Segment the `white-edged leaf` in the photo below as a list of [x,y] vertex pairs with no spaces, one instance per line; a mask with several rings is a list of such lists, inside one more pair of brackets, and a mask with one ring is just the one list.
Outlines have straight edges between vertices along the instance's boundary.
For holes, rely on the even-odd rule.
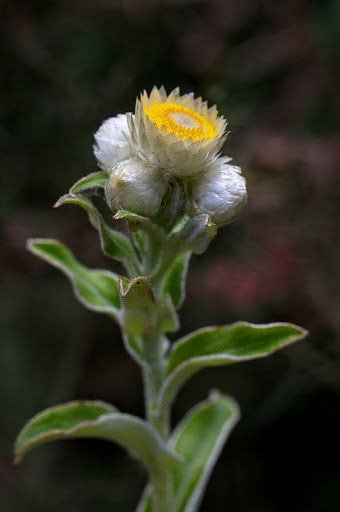
[[152,236],[159,240],[163,240],[164,236],[164,230],[154,223],[148,218],[127,210],[120,210],[112,217],[116,220],[124,219],[128,222],[130,230],[133,232],[140,230],[147,232],[152,234]]
[[66,204],[73,204],[81,207],[88,213],[89,219],[94,228],[98,230],[100,236],[101,246],[104,253],[111,257],[121,261],[128,266],[134,265],[139,270],[139,264],[137,256],[131,243],[127,237],[118,231],[112,229],[105,223],[101,214],[90,199],[80,194],[74,194],[70,193],[63,196],[59,199],[55,205],[56,208]]
[[56,240],[50,239],[30,239],[27,246],[30,251],[43,259],[63,272],[70,280],[75,294],[82,304],[89,309],[99,312],[105,313],[118,320],[119,319],[120,299],[118,289],[118,276],[110,271],[104,270],[95,270],[89,269],[78,262],[70,251],[63,244]]
[[216,236],[217,228],[208,215],[204,214],[200,214],[188,220],[180,230],[171,235],[164,247],[164,254],[171,253],[177,256],[183,253],[183,251],[190,251],[198,255],[203,253],[207,248],[212,239]]
[[178,327],[178,323],[177,316],[169,296],[166,301],[160,303],[156,302],[149,280],[144,276],[134,278],[130,281],[125,277],[120,278],[119,288],[122,304],[122,323],[127,334],[132,335],[141,335],[154,330],[162,332],[174,332]]
[[245,322],[237,322],[231,325],[216,327],[207,327],[193,332],[177,341],[172,347],[169,358],[167,370],[167,377],[160,392],[158,401],[159,408],[166,407],[171,403],[182,385],[195,373],[204,367],[226,365],[267,356],[275,351],[301,339],[307,335],[307,331],[295,325],[287,323],[276,323],[264,325],[258,325]]
[[211,394],[207,400],[198,404],[185,416],[173,433],[170,444],[174,450],[184,458],[184,462],[173,469],[176,508],[176,512],[196,512],[201,500],[213,468],[230,433],[240,416],[238,405],[234,400],[215,391]]
[[161,264],[155,268],[154,272],[151,276],[152,282],[155,283],[163,289],[169,270],[177,259],[183,256],[187,253],[202,254],[207,248],[212,239],[214,238],[217,232],[217,226],[211,222],[210,216],[201,214],[188,220],[180,230],[170,235],[166,241],[162,243],[162,247],[159,258]]
[[70,189],[70,194],[78,194],[83,192],[92,189],[104,188],[109,176],[105,171],[99,171],[90,174],[82,178],[75,183]]
[[[175,512],[197,512],[201,500],[210,476],[216,462],[231,431],[239,419],[240,415],[237,403],[231,398],[214,391],[206,401],[200,403],[188,412],[172,434],[169,445],[185,460],[173,470],[173,482],[175,498]],[[137,508],[136,512],[152,512],[151,500],[152,494],[152,486],[148,485],[145,489]]]
[[164,281],[162,293],[164,294],[168,293],[171,297],[174,306],[177,310],[181,306],[184,300],[185,296],[185,286],[191,252],[180,255],[175,261],[170,268],[168,273]]
[[126,449],[133,456],[143,462],[148,469],[156,465],[166,468],[172,468],[179,463],[180,457],[170,448],[166,445],[153,427],[145,421],[132,415],[120,413],[115,407],[102,402],[80,401],[74,401],[68,403],[49,408],[34,416],[23,428],[19,434],[15,446],[15,452],[16,462],[20,462],[21,457],[34,447],[50,441],[77,438],[93,438],[102,439],[117,443]]

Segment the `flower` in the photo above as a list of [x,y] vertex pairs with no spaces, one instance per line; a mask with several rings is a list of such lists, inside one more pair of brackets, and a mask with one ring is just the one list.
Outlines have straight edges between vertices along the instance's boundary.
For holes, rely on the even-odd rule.
[[110,176],[106,183],[105,192],[107,201],[112,210],[116,211],[120,209],[125,209],[143,216],[152,217],[158,212],[167,187],[163,173],[158,169],[151,165],[143,162],[136,158],[131,158],[126,160],[120,161],[112,171]]
[[149,97],[145,91],[136,102],[135,115],[127,114],[127,120],[130,132],[128,137],[136,155],[142,160],[158,166],[170,175],[181,177],[191,176],[201,171],[215,160],[226,136],[225,131],[226,122],[223,117],[219,117],[215,106],[208,108],[207,103],[200,98],[195,99],[193,94],[180,95],[179,88],[174,89],[168,96],[163,86],[159,89],[154,86]]
[[227,157],[220,157],[210,165],[206,172],[194,179],[193,178],[189,184],[190,204],[189,209],[191,214],[207,213],[218,227],[227,224],[233,220],[246,203],[247,199],[246,180],[241,174],[241,169],[228,163],[231,159]]
[[168,95],[163,86],[159,89],[154,87],[149,96],[145,91],[136,102],[135,113],[121,114],[105,121],[96,133],[94,151],[100,166],[110,174],[106,187],[106,198],[111,210],[125,209],[144,216],[153,217],[160,211],[172,218],[175,212],[179,217],[185,210],[192,217],[203,213],[209,215],[216,225],[221,226],[231,222],[245,204],[247,199],[246,182],[241,173],[240,168],[229,164],[230,158],[217,156],[226,137],[226,120],[219,116],[215,106],[208,108],[207,103],[200,98],[195,99],[193,93],[181,95],[178,87]]
[[124,114],[119,114],[118,116],[107,119],[100,127],[94,136],[97,143],[93,147],[95,155],[101,168],[108,172],[120,161],[129,158],[133,156],[131,147],[125,137],[129,130],[127,122],[127,116]]

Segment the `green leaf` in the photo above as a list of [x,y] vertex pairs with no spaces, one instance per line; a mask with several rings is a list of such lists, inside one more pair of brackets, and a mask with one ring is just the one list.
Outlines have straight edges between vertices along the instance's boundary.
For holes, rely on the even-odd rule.
[[203,253],[207,248],[212,239],[216,236],[217,228],[215,224],[211,222],[211,220],[208,215],[202,214],[194,217],[185,223],[183,227],[169,238],[167,245],[164,250],[165,254],[169,251],[180,254],[184,251],[189,251],[199,255]]
[[47,409],[34,416],[22,429],[17,438],[14,451],[17,463],[31,449],[44,442],[51,441],[61,437],[61,432],[71,431],[80,424],[87,421],[96,421],[100,416],[117,411],[115,407],[110,404],[100,401],[74,401],[66,404],[53,407]]
[[84,177],[79,180],[72,186],[70,190],[70,194],[78,194],[82,192],[87,191],[94,188],[96,189],[100,188],[104,188],[109,176],[106,172],[102,171],[98,171],[90,174]]
[[264,325],[257,325],[245,322],[238,322],[227,326],[203,328],[190,334],[179,340],[173,346],[169,358],[167,370],[167,377],[164,383],[159,396],[159,407],[163,407],[171,403],[180,388],[188,378],[204,367],[225,365],[266,356],[306,336],[307,331],[295,325],[287,323],[280,323]]
[[[234,400],[215,391],[211,394],[207,400],[199,404],[188,413],[175,430],[170,440],[170,446],[184,458],[184,462],[173,469],[173,481],[175,497],[175,512],[196,512],[201,500],[213,468],[231,431],[239,419],[240,415],[238,405]],[[152,512],[151,502],[152,488],[149,484],[145,490],[136,512]]]
[[188,270],[191,253],[187,253],[180,256],[175,260],[166,277],[163,284],[163,295],[168,293],[171,297],[174,306],[177,310],[180,307],[185,297],[185,283]]
[[151,278],[153,285],[156,290],[164,288],[169,270],[173,265],[176,259],[188,253],[201,254],[205,251],[211,241],[217,233],[217,228],[215,224],[211,223],[209,216],[202,214],[187,221],[181,229],[170,236],[162,245],[162,249],[159,257],[160,265],[156,266]]
[[104,270],[91,270],[80,264],[66,247],[58,241],[50,239],[32,239],[28,241],[28,248],[31,252],[40,257],[63,272],[68,277],[72,284],[74,292],[77,297],[84,306],[94,311],[105,313],[114,318],[119,319],[120,300],[118,289],[118,276],[110,271]]
[[144,256],[146,252],[147,242],[145,233],[141,231],[134,231],[132,235],[136,246],[139,252]]
[[171,439],[170,446],[179,454],[183,456],[184,462],[173,469],[175,494],[176,512],[196,512],[204,492],[213,468],[230,433],[240,416],[238,406],[232,398],[213,392],[207,400],[199,404],[186,415],[174,432]]
[[155,224],[148,218],[126,210],[120,210],[112,217],[116,220],[124,219],[128,221],[129,227],[132,232],[140,230],[150,233],[154,237],[160,239],[158,240],[163,240],[164,236],[164,231],[160,227]]
[[132,245],[126,236],[119,232],[108,227],[104,221],[102,216],[90,199],[82,195],[66,194],[59,199],[55,205],[57,207],[67,204],[73,204],[81,207],[86,210],[89,216],[89,219],[94,228],[97,229],[100,235],[101,245],[103,252],[109,256],[125,263],[129,263],[132,262],[139,270],[139,263],[135,252]]
[[141,276],[135,278],[130,281],[124,277],[120,279],[120,284],[119,289],[123,307],[123,311],[122,315],[124,328],[128,335],[141,335],[154,330],[165,332],[171,332],[177,330],[178,326],[177,316],[174,310],[171,300],[169,296],[166,302],[161,303],[157,303],[155,299],[149,282],[146,277]]
[[[152,512],[151,496],[152,494],[152,487],[149,483],[145,488],[143,492],[142,496],[138,504],[135,512]],[[176,512],[178,511],[173,511]]]
[[45,442],[75,438],[94,438],[107,440],[117,443],[128,450],[130,454],[144,463],[146,467],[150,468],[157,465],[167,468],[173,468],[180,460],[179,456],[165,444],[154,428],[144,420],[130,415],[121,413],[114,407],[103,402],[76,401],[49,408],[33,417],[24,427],[18,436],[15,446],[16,463],[20,461],[23,455],[31,449]]

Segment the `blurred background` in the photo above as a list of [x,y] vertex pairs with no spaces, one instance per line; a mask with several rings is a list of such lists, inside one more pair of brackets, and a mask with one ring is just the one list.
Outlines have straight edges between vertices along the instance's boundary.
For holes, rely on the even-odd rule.
[[55,237],[67,244],[86,265],[122,270],[100,254],[96,235],[82,210],[67,205],[56,212],[51,206],[80,177],[98,169],[92,152],[93,134],[105,118],[134,109],[135,98],[140,91],[164,84],[168,91],[179,85],[183,93],[192,91],[213,103],[228,120],[231,132],[224,149],[243,169],[248,182],[249,204],[236,222],[222,229],[205,255],[193,258],[180,334],[202,326],[244,320],[261,323],[283,320],[300,324],[311,331],[308,339],[267,359],[202,372],[185,386],[174,409],[174,424],[196,402],[204,398],[213,386],[238,399],[243,416],[221,456],[202,505],[202,512],[329,512],[340,510],[339,465],[340,388],[339,185],[338,78],[335,71],[340,47],[340,3],[336,0],[123,0],[7,0],[0,1],[1,44],[0,149],[1,183],[1,255],[0,428],[0,510],[14,512],[133,511],[146,480],[143,470],[120,449],[109,443],[83,440],[46,445],[29,454],[20,467],[12,467],[12,444],[24,421],[44,407],[77,398],[104,399],[133,414],[143,414],[140,371],[123,351],[119,331],[110,319],[84,310],[73,296],[67,280],[57,271],[27,253],[24,240],[33,236]]

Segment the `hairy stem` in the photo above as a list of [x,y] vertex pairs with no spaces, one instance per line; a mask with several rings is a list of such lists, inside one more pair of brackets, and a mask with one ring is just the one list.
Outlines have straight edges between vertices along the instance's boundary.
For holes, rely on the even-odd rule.
[[145,400],[146,416],[149,422],[157,429],[160,434],[164,437],[164,431],[160,427],[160,423],[157,418],[156,411],[158,394],[164,380],[164,372],[165,364],[163,339],[160,333],[151,331],[146,335],[143,336],[144,346],[144,351],[146,363],[144,370]]
[[170,472],[161,468],[155,468],[151,473],[151,480],[153,488],[152,497],[152,512],[174,512],[174,497],[172,479]]
[[[160,388],[164,380],[165,357],[164,356],[164,340],[162,336],[159,332],[152,331],[144,336],[144,347],[146,363],[144,370],[144,375],[146,415],[148,420],[160,434],[166,442],[169,430],[168,417],[167,412],[160,417],[156,410],[157,406],[157,399]],[[174,512],[174,496],[171,470],[159,467],[155,467],[150,473],[153,490],[152,495],[152,508],[153,512]]]

